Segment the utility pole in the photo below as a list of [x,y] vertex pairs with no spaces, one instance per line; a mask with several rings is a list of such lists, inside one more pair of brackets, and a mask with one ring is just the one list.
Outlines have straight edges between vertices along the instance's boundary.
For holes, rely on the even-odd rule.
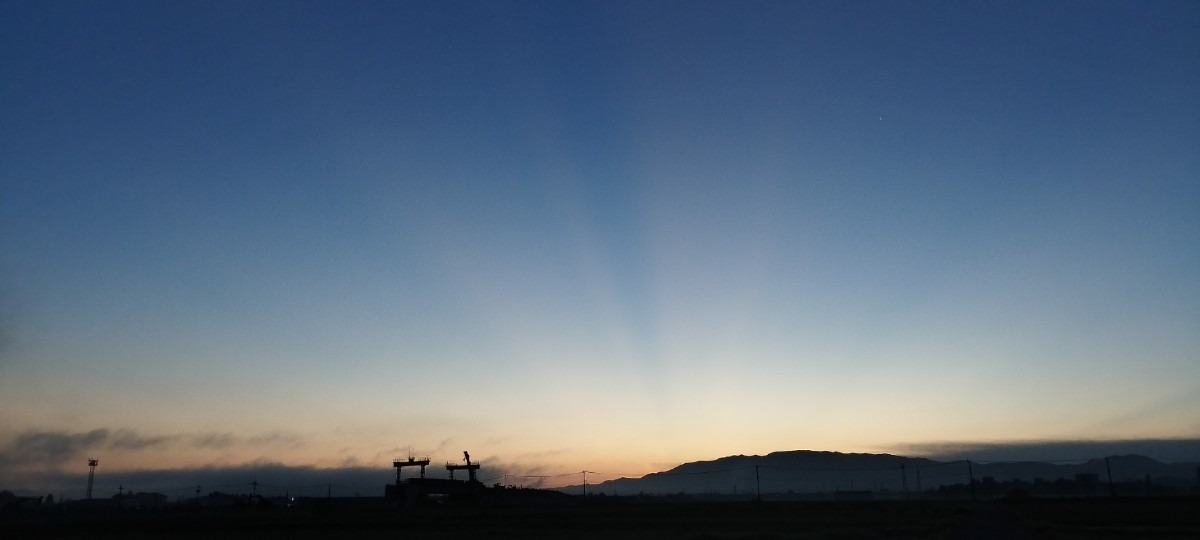
[[969,477],[971,496],[972,500],[976,500],[976,493],[975,482],[973,476],[973,471],[970,459],[966,460],[968,467]]
[[1105,461],[1108,479],[1108,483],[1111,497],[1116,497],[1115,488],[1113,482],[1111,468],[1109,460],[1109,457],[1105,457]]
[[759,469],[759,465],[755,464],[756,486],[756,501],[761,501],[761,489]]
[[201,486],[197,484],[195,494],[196,492],[196,497],[197,503],[199,503],[201,490]]
[[331,498],[331,492],[332,484],[330,483],[331,484],[327,484],[327,499]]
[[583,484],[583,494],[585,498],[587,495],[587,472],[585,469],[583,472],[582,470]]

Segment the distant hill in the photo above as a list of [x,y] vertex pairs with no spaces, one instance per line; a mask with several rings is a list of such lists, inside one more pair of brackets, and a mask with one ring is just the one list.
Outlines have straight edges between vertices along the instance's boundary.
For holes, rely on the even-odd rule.
[[[761,456],[739,455],[682,464],[669,470],[636,478],[619,478],[588,485],[587,492],[595,494],[621,495],[652,494],[753,494],[760,485],[762,493],[830,493],[840,491],[914,491],[968,483],[972,475],[978,482],[987,478],[995,482],[1073,479],[1080,474],[1094,474],[1106,482],[1107,472],[1104,458],[1072,463],[1022,462],[971,463],[969,467],[966,461],[938,461],[922,458],[890,455],[797,450],[776,452]],[[1114,481],[1135,481],[1149,478],[1179,486],[1188,486],[1197,482],[1197,463],[1165,464],[1142,455],[1113,456],[1109,459]],[[560,487],[566,493],[582,493],[583,485]]]

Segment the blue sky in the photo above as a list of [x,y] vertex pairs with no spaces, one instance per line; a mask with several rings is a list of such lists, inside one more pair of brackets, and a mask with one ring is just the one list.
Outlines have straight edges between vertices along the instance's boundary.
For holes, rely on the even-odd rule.
[[0,3],[0,298],[3,302],[0,404],[8,413],[0,438],[34,431],[83,433],[102,428],[183,438],[230,434],[238,445],[150,448],[113,466],[236,464],[265,458],[295,465],[375,464],[401,449],[474,455],[571,467],[598,463],[653,470],[659,464],[793,448],[867,450],[952,441],[1193,437],[1200,433],[1200,70],[1200,8],[1190,2],[465,2],[49,2]]

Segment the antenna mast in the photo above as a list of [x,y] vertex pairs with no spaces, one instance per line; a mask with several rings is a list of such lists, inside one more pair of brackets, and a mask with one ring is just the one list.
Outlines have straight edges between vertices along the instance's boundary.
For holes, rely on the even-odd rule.
[[89,473],[88,478],[86,494],[86,500],[91,500],[92,498],[94,477],[95,470],[98,465],[98,458],[88,458]]

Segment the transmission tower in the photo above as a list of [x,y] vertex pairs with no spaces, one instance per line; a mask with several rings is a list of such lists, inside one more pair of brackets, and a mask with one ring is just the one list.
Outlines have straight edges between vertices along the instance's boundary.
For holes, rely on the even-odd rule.
[[92,498],[94,477],[95,470],[98,464],[98,459],[94,458],[89,458],[88,461],[89,471],[86,494],[86,500],[91,500]]

